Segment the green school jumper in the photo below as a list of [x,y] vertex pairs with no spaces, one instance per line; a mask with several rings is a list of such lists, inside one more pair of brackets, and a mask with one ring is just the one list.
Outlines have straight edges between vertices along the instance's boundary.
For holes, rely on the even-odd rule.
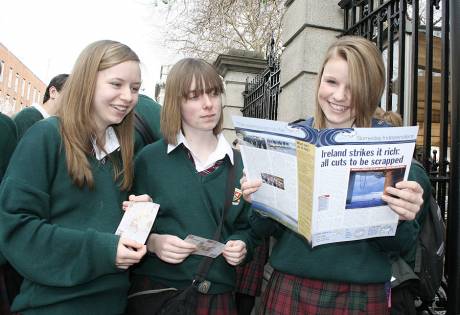
[[[129,284],[127,272],[116,268],[115,259],[119,237],[114,234],[122,216],[121,202],[127,198],[127,193],[121,193],[117,184],[113,179],[113,169],[111,159],[107,158],[101,162],[92,157],[89,158],[95,185],[93,191],[86,187],[81,189],[73,184],[68,174],[63,146],[60,136],[58,118],[52,117],[35,123],[18,145],[0,188],[0,249],[7,259],[25,278],[20,293],[13,302],[12,310],[17,311],[24,315],[34,314],[59,315],[120,314],[124,311]],[[110,157],[114,159],[120,158],[117,150]]]
[[16,146],[17,140],[17,132],[15,124],[9,117],[1,113],[0,114],[0,174],[0,182],[5,172],[9,162],[11,156]]
[[[391,269],[390,253],[409,251],[413,248],[420,228],[417,220],[409,221],[404,221],[398,225],[395,237],[384,237],[345,242],[334,243],[322,245],[312,248],[305,239],[270,219],[262,217],[255,212],[251,218],[251,225],[258,236],[274,235],[277,241],[273,248],[269,261],[275,270],[300,277],[326,281],[363,284],[382,283],[390,281]],[[411,168],[408,180],[416,180],[414,173]]]
[[[150,128],[152,132],[155,139],[159,140],[162,136],[160,129],[161,104],[159,104],[149,97],[141,94],[139,96],[138,102],[135,108],[136,113],[141,117]],[[140,150],[149,143],[145,143],[140,133],[135,129],[135,137],[134,152],[136,153],[140,151]]]
[[[16,146],[17,140],[17,134],[16,127],[12,119],[5,115],[0,112],[0,184],[6,170],[11,156]],[[7,262],[0,253],[0,266]]]
[[[193,163],[187,156],[186,150],[181,145],[167,155],[167,144],[162,140],[143,148],[136,159],[134,194],[149,194],[156,203],[160,204],[160,209],[153,227],[153,233],[174,235],[182,239],[191,234],[212,239],[219,223],[224,203],[228,169],[230,162],[227,156],[223,164],[210,174],[202,176],[197,173]],[[182,289],[190,285],[194,275],[203,256],[191,255],[180,264],[171,264],[164,262],[152,254],[144,259],[132,272],[138,275],[149,276],[154,283],[159,283],[166,286]],[[241,240],[245,242],[249,251],[253,246],[250,238],[248,218],[250,213],[250,204],[245,202],[241,196],[236,195],[233,204],[227,212],[220,242],[225,243],[229,240]],[[235,285],[235,268],[227,263],[221,254],[213,263],[206,279],[212,282],[209,294],[218,294],[232,291]],[[239,180],[242,174],[242,161],[235,156],[235,189],[240,189]]]
[[25,108],[18,113],[13,117],[13,119],[17,127],[18,133],[18,139],[21,139],[25,133],[34,123],[43,119],[44,119],[43,115],[36,108],[32,106]]

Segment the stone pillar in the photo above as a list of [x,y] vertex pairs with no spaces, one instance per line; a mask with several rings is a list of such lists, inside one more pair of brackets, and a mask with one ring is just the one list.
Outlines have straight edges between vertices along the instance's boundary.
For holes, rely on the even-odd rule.
[[287,8],[282,23],[282,33],[281,38],[284,48],[281,58],[281,64],[280,83],[282,91],[278,108],[278,120],[291,121],[313,115],[315,103],[315,94],[316,76],[327,48],[343,30],[343,10],[338,6],[338,1],[298,0],[291,0],[286,3]]
[[253,52],[235,49],[231,49],[227,54],[222,54],[218,56],[214,64],[218,72],[224,79],[226,90],[225,94],[222,99],[223,113],[224,120],[223,123],[223,133],[227,140],[232,143],[236,137],[231,117],[233,115],[242,116],[242,109],[244,104],[243,93],[245,86],[246,79],[250,80],[258,74],[262,72],[267,66],[266,60],[261,56]]

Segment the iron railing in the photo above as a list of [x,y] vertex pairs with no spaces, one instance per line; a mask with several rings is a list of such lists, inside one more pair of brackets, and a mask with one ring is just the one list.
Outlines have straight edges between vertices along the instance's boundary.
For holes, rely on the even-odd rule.
[[267,46],[267,67],[259,74],[251,80],[247,79],[246,78],[245,89],[243,93],[244,101],[244,105],[242,110],[243,116],[248,117],[276,120],[278,112],[278,99],[280,91],[280,66],[279,59],[276,55],[275,42],[272,37],[269,48]]
[[[459,191],[452,191],[452,179],[459,177],[455,169],[451,168],[450,161],[456,157],[450,155],[451,145],[449,130],[454,134],[450,119],[458,115],[456,107],[450,102],[449,93],[450,72],[449,67],[449,43],[459,38],[450,38],[449,20],[453,15],[449,13],[449,0],[343,0],[338,3],[344,11],[344,34],[363,36],[375,42],[384,55],[387,73],[386,91],[381,105],[384,109],[398,112],[407,124],[420,126],[416,157],[422,162],[428,171],[436,198],[448,223],[448,236],[453,234],[449,232],[460,228],[460,224],[449,222],[452,216],[458,217],[457,213],[459,209],[454,209],[451,204],[458,205]],[[455,288],[459,288],[459,254],[451,251],[458,247],[459,238],[447,238],[448,246],[446,270],[447,277]],[[457,293],[449,288],[448,314],[459,314]],[[458,4],[459,0],[450,2]]]

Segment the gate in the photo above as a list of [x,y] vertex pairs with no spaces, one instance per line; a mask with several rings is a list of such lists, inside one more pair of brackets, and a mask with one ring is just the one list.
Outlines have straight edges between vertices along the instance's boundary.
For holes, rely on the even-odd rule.
[[[449,199],[453,199],[457,205],[458,192],[451,192],[449,197],[449,187],[456,176],[450,168],[450,160],[457,158],[451,155],[451,118],[458,115],[456,107],[452,105],[450,94],[449,47],[450,40],[449,23],[449,0],[343,0],[338,3],[344,11],[344,35],[359,35],[375,42],[383,55],[386,66],[386,90],[380,106],[386,110],[390,110],[400,113],[406,125],[420,125],[416,148],[416,158],[420,160],[428,171],[435,195],[445,219],[449,221],[448,228],[452,232],[459,229],[457,209],[449,208]],[[448,290],[449,301],[448,314],[456,314],[460,311],[457,300],[458,294],[454,288],[459,286],[458,255],[453,249],[457,248],[459,241],[458,237],[448,238],[448,249],[447,256],[452,258],[446,262],[446,277],[452,280]],[[435,304],[427,312],[438,312]],[[455,262],[449,265],[449,261]]]
[[280,91],[280,66],[279,59],[276,55],[274,38],[272,38],[266,54],[267,66],[263,71],[251,80],[246,79],[245,88],[243,93],[244,101],[244,105],[242,110],[243,116],[257,118],[275,120],[277,119],[278,103],[278,99]]

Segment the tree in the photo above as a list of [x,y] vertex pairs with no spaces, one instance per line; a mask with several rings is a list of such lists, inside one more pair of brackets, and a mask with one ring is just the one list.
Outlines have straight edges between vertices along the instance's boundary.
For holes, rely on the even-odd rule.
[[174,1],[162,0],[154,2],[156,11],[163,11],[162,17],[166,17],[165,25],[163,32],[164,44],[169,48],[173,48],[185,55],[203,58],[210,61],[214,60],[218,54],[226,53],[232,48],[254,51],[263,55],[272,35],[275,40],[275,47],[280,47],[281,19],[285,9],[285,0],[190,0]]

